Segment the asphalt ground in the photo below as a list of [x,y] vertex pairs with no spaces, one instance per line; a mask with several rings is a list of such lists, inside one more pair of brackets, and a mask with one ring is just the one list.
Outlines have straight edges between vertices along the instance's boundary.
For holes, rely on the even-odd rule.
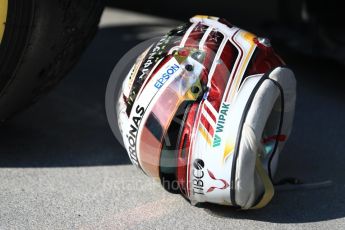
[[125,151],[113,136],[107,122],[104,105],[105,90],[109,76],[116,63],[126,51],[142,40],[161,33],[178,24],[176,21],[112,9],[106,9],[98,34],[78,65],[56,89],[32,107],[0,127],[0,229],[345,229],[345,149],[345,115],[343,81],[344,66],[330,61],[302,56],[282,47],[275,47],[295,73],[298,83],[298,95],[295,121],[293,132],[282,154],[277,178],[297,177],[306,182],[333,181],[333,185],[325,188],[311,189],[296,189],[292,191],[278,191],[270,204],[265,209],[254,211],[238,211],[229,207],[205,204],[196,207],[191,205],[179,195],[170,194],[131,165]]

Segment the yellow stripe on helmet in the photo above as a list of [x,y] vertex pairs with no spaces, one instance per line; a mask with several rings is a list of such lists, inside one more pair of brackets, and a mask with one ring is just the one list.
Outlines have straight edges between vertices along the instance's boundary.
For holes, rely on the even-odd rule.
[[196,15],[192,18],[206,19],[218,20],[220,18],[217,17],[205,15]]

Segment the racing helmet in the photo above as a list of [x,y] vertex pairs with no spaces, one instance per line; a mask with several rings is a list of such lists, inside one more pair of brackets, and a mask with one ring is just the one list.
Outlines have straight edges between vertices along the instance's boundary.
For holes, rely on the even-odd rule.
[[136,60],[123,82],[116,108],[118,123],[126,150],[132,163],[149,176],[159,180],[166,190],[176,193],[180,193],[193,204],[204,202],[235,206],[244,209],[264,207],[272,198],[274,191],[272,180],[276,170],[279,155],[290,133],[294,112],[296,93],[296,82],[293,73],[274,51],[268,39],[258,37],[229,23],[223,19],[207,16],[195,16],[187,23],[172,30],[144,51]]

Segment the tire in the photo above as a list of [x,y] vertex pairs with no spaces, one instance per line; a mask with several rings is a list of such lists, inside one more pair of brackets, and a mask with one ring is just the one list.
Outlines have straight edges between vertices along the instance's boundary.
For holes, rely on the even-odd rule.
[[[36,101],[58,83],[71,69],[79,59],[83,51],[96,33],[100,17],[104,7],[102,0],[0,0],[0,21],[4,14],[7,23],[0,22],[0,121],[4,121],[19,111]],[[4,33],[2,30],[4,25]]]

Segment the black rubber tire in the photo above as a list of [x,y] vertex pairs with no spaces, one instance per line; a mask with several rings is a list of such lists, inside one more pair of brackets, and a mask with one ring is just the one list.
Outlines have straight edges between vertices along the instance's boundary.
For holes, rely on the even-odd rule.
[[83,51],[96,33],[100,17],[104,7],[103,0],[8,0],[8,7],[6,24],[3,39],[0,46],[0,122],[7,119],[17,112],[36,101],[39,97],[47,92],[61,80],[69,71],[79,59]]

